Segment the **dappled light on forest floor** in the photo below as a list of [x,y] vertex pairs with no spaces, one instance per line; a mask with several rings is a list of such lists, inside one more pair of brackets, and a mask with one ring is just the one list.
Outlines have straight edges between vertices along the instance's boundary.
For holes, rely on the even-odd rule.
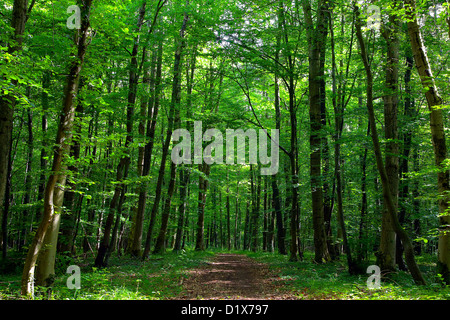
[[210,299],[215,300],[219,299],[256,300],[266,299],[273,300],[281,299],[286,300],[298,299],[294,296],[279,293],[279,287],[283,285],[283,280],[270,272],[267,265],[255,261],[243,255],[233,254],[218,254],[209,262],[199,268],[188,271],[189,278],[182,283],[186,293],[181,299]]

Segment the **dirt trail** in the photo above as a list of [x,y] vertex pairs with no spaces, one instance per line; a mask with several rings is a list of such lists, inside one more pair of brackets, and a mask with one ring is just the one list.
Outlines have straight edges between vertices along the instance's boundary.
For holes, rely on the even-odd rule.
[[179,299],[206,299],[210,300],[221,299],[246,300],[279,299],[287,300],[295,298],[279,291],[282,281],[270,272],[267,265],[259,263],[244,255],[232,254],[218,254],[209,262],[205,266],[189,271],[190,275],[183,283],[186,294]]

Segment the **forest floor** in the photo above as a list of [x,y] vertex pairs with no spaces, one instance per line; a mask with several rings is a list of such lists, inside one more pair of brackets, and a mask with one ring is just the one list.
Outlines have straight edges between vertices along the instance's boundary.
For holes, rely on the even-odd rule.
[[210,262],[207,262],[204,266],[188,271],[189,277],[183,283],[186,294],[176,298],[183,299],[197,299],[220,300],[225,299],[238,300],[260,300],[264,299],[283,300],[288,300],[299,299],[295,295],[279,291],[283,281],[274,272],[270,270],[268,265],[254,260],[242,254],[226,254],[224,253],[215,255]]
[[[45,288],[36,287],[35,299],[70,300],[256,300],[444,300],[450,300],[450,286],[444,287],[436,282],[436,257],[432,255],[417,256],[417,262],[427,281],[427,286],[416,286],[408,272],[399,271],[382,277],[380,289],[368,289],[367,284],[368,274],[350,275],[347,270],[345,255],[336,260],[325,264],[317,264],[313,262],[313,253],[307,251],[302,261],[290,262],[287,256],[275,253],[240,251],[208,251],[198,252],[190,249],[178,253],[169,251],[162,255],[153,255],[145,261],[126,256],[113,256],[108,267],[103,269],[93,267],[94,256],[81,256],[73,258],[62,255],[57,256],[55,281],[50,291]],[[0,300],[18,300],[23,298],[20,294],[20,282],[24,255],[11,253],[9,263],[5,264],[0,261]],[[67,285],[69,275],[66,272],[68,265],[78,265],[81,269],[81,290],[70,290]],[[367,261],[369,265],[376,261]]]

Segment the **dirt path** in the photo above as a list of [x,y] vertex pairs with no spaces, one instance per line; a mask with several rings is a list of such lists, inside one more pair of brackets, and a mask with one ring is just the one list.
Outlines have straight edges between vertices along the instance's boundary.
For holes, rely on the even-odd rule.
[[279,289],[282,285],[281,280],[277,280],[275,275],[270,273],[267,265],[259,263],[244,255],[232,254],[218,254],[209,262],[205,266],[189,271],[190,275],[183,283],[184,288],[187,293],[179,299],[206,299],[210,300],[221,299],[245,300],[280,299],[287,300],[294,299],[294,297],[280,292]]

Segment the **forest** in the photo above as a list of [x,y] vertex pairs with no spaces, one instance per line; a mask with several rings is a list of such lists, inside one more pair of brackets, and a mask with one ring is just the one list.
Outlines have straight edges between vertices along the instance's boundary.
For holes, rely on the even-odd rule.
[[[211,272],[237,275],[231,282],[241,297],[303,299],[450,299],[450,162],[447,144],[450,134],[450,2],[443,0],[235,0],[64,0],[56,1],[0,0],[0,299],[168,299],[210,297],[201,284],[220,282]],[[73,268],[81,271],[81,289],[72,291],[65,281]],[[370,270],[378,270],[382,285],[374,290],[365,289]],[[262,288],[260,282],[271,276],[279,280]],[[236,295],[229,285],[227,295]]]

